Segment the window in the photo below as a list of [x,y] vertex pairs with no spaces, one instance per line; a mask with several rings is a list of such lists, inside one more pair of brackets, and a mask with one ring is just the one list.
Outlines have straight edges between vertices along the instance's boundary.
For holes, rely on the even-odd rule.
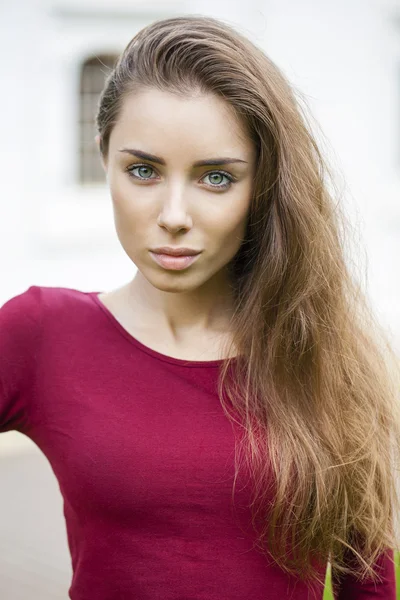
[[94,140],[96,133],[95,118],[99,96],[104,86],[105,80],[110,70],[115,64],[118,55],[105,54],[85,59],[81,67],[80,80],[79,119],[79,142],[80,146],[79,159],[79,180],[81,184],[106,183],[105,175],[101,163],[98,148]]

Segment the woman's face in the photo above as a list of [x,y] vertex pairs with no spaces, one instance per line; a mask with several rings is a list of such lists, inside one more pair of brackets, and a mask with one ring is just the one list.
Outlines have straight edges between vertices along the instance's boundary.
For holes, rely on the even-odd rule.
[[[188,291],[198,288],[211,280],[218,285],[226,284],[226,267],[240,247],[245,231],[246,219],[252,195],[255,166],[255,152],[252,144],[230,106],[220,98],[210,95],[179,97],[171,93],[154,89],[147,89],[125,99],[119,119],[112,131],[109,143],[109,152],[104,165],[113,203],[116,230],[122,247],[147,280],[157,288],[166,291]],[[177,270],[158,264],[151,250],[164,246],[190,248],[200,252],[194,262]]]

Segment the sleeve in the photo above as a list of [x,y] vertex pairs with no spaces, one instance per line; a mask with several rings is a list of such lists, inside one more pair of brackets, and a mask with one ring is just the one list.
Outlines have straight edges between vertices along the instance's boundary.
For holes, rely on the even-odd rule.
[[16,430],[24,433],[29,425],[28,417],[29,405],[36,374],[36,360],[41,327],[40,300],[41,289],[37,286],[32,286],[24,292],[12,298],[0,307],[0,433],[5,431]]
[[332,569],[332,587],[335,600],[396,600],[396,584],[394,558],[394,551],[389,549],[380,555],[376,561],[374,569],[379,576],[379,580],[374,583],[371,579],[367,579],[362,582],[351,576],[344,574],[336,574]]

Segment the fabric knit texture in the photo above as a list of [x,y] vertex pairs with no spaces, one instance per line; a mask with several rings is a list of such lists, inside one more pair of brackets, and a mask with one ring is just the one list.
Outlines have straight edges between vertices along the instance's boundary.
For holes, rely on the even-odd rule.
[[[58,482],[63,499],[67,535],[73,571],[68,597],[76,600],[322,600],[323,586],[306,584],[288,575],[255,547],[256,535],[251,524],[249,479],[239,474],[233,496],[235,436],[239,434],[239,426],[230,422],[222,408],[216,391],[220,361],[188,361],[168,356],[149,348],[129,334],[98,297],[98,293],[58,287],[31,286],[24,292],[8,300],[0,309],[0,431],[17,430],[29,437],[40,449],[48,460]],[[395,575],[392,551],[387,551],[377,562],[381,583],[361,582],[349,577],[342,579],[337,600],[395,600]],[[325,577],[326,565],[319,564],[321,578]]]

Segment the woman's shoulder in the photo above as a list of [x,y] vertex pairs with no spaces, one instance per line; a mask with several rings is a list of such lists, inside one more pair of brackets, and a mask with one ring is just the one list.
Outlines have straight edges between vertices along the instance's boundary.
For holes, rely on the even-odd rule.
[[87,292],[73,288],[37,285],[32,285],[5,301],[0,307],[0,329],[3,335],[7,330],[18,336],[18,331],[25,336],[34,331],[42,328],[45,323],[49,324],[55,320],[68,318],[78,314],[80,307],[91,304],[90,296],[97,292]]
[[0,308],[0,311],[4,309],[8,312],[18,311],[22,309],[30,314],[41,309],[40,307],[56,308],[59,306],[63,306],[67,303],[73,303],[85,301],[87,297],[96,292],[87,292],[74,288],[37,285],[31,285],[28,288],[6,300]]

